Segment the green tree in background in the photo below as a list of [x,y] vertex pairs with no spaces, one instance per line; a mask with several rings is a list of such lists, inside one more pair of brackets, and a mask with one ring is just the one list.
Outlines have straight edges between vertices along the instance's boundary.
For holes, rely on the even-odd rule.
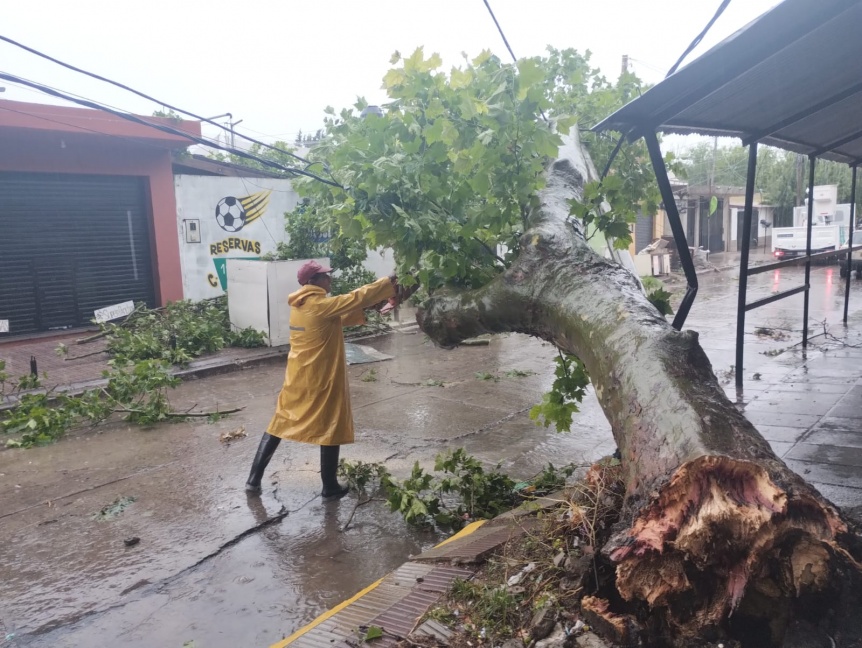
[[[807,189],[809,166],[807,157],[798,162],[797,154],[772,147],[758,147],[758,158],[756,178],[756,190],[763,193],[765,203],[775,206],[775,226],[792,226],[793,207],[797,205],[797,197],[804,199]],[[738,144],[714,147],[711,142],[702,142],[693,146],[680,156],[680,161],[684,168],[686,178],[690,186],[708,186],[711,177],[714,185],[744,187],[746,183],[748,160],[748,150]],[[851,190],[851,170],[847,165],[826,160],[818,160],[815,169],[815,185],[838,185],[838,203],[849,203]]]

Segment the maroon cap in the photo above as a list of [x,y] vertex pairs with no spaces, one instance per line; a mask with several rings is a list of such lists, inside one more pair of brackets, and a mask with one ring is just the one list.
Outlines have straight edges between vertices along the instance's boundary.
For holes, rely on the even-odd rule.
[[311,280],[314,275],[321,273],[327,273],[332,272],[332,269],[321,265],[312,259],[301,266],[297,273],[297,278],[300,285],[306,285]]

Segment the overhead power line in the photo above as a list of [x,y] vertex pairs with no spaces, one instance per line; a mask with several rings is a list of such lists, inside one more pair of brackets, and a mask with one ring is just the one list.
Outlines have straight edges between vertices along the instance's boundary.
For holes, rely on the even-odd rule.
[[[514,62],[517,63],[517,58],[514,53],[490,5],[488,0],[483,0],[486,7],[504,43]],[[550,122],[541,108],[539,108],[539,111],[543,120],[547,123]]]
[[113,109],[90,100],[74,97],[66,93],[11,74],[0,72],[0,79],[36,89],[44,93],[79,105],[109,113],[126,120],[167,133],[180,136],[192,142],[223,151],[239,157],[254,161],[266,166],[283,171],[312,178],[325,184],[344,189],[342,185],[333,180],[328,180],[305,170],[293,167],[289,167],[276,162],[259,157],[241,150],[229,147],[163,124],[152,122],[133,114]]
[[518,61],[496,17],[488,1],[489,0],[483,0],[484,3],[492,19],[495,24],[500,35],[514,62]]
[[[182,109],[160,100],[121,83],[83,69],[55,58],[47,54],[23,44],[8,37],[0,35],[0,40],[71,70],[110,84],[130,92],[138,96],[190,117],[213,125],[228,132],[234,132],[221,124],[210,119]],[[263,147],[286,154],[310,166],[310,161],[283,149],[279,149],[256,139],[243,135],[244,139]]]
[[689,45],[680,57],[667,73],[666,78],[673,74],[688,55],[702,40],[712,26],[724,11],[729,4],[731,0],[723,0],[711,19],[704,28]]

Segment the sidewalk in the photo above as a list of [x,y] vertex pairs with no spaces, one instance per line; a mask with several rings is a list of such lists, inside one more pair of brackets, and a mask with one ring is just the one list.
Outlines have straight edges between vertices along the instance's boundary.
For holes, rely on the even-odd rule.
[[[0,359],[6,362],[6,372],[13,380],[31,373],[33,362],[45,388],[67,393],[79,393],[84,390],[105,384],[103,372],[109,369],[108,361],[111,357],[106,350],[106,341],[102,338],[79,344],[79,340],[95,335],[95,331],[80,331],[61,335],[0,343]],[[204,355],[190,362],[184,367],[175,367],[173,374],[183,379],[196,378],[246,369],[270,362],[283,362],[289,352],[289,345],[250,348],[228,347],[214,353]],[[347,338],[351,341],[365,339],[387,332],[370,330]],[[406,329],[417,326],[409,321],[405,323],[393,323],[392,329]],[[59,346],[64,344],[67,350],[65,355],[57,352]],[[6,405],[15,400],[7,396]],[[0,397],[0,410],[4,405],[4,400]]]
[[[83,344],[77,344],[76,341],[94,333],[78,332],[61,336],[4,343],[0,344],[0,359],[6,362],[6,372],[13,380],[30,373],[33,362],[44,386],[49,389],[56,387],[58,392],[75,393],[104,384],[102,372],[108,370],[110,356],[105,350],[106,342],[102,338]],[[287,355],[289,345],[274,347],[244,348],[229,347],[193,360],[185,367],[176,367],[173,373],[182,378],[199,377],[243,369],[274,361],[282,361]],[[62,344],[68,348],[67,355],[58,354],[56,350]],[[0,398],[0,408],[4,404]]]
[[[710,253],[709,258],[709,263],[715,268],[721,270],[738,269],[741,257],[741,252],[724,252]],[[749,255],[749,266],[752,267],[776,261],[770,249],[765,251],[762,247],[750,250]],[[698,270],[703,270],[703,268],[698,268]]]

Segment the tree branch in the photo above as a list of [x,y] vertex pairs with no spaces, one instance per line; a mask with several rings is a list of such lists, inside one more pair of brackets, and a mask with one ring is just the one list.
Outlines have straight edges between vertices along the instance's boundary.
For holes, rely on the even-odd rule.
[[508,267],[508,265],[504,259],[497,255],[493,249],[480,239],[475,236],[471,237],[476,241],[485,249],[488,254],[500,262],[504,267]]

